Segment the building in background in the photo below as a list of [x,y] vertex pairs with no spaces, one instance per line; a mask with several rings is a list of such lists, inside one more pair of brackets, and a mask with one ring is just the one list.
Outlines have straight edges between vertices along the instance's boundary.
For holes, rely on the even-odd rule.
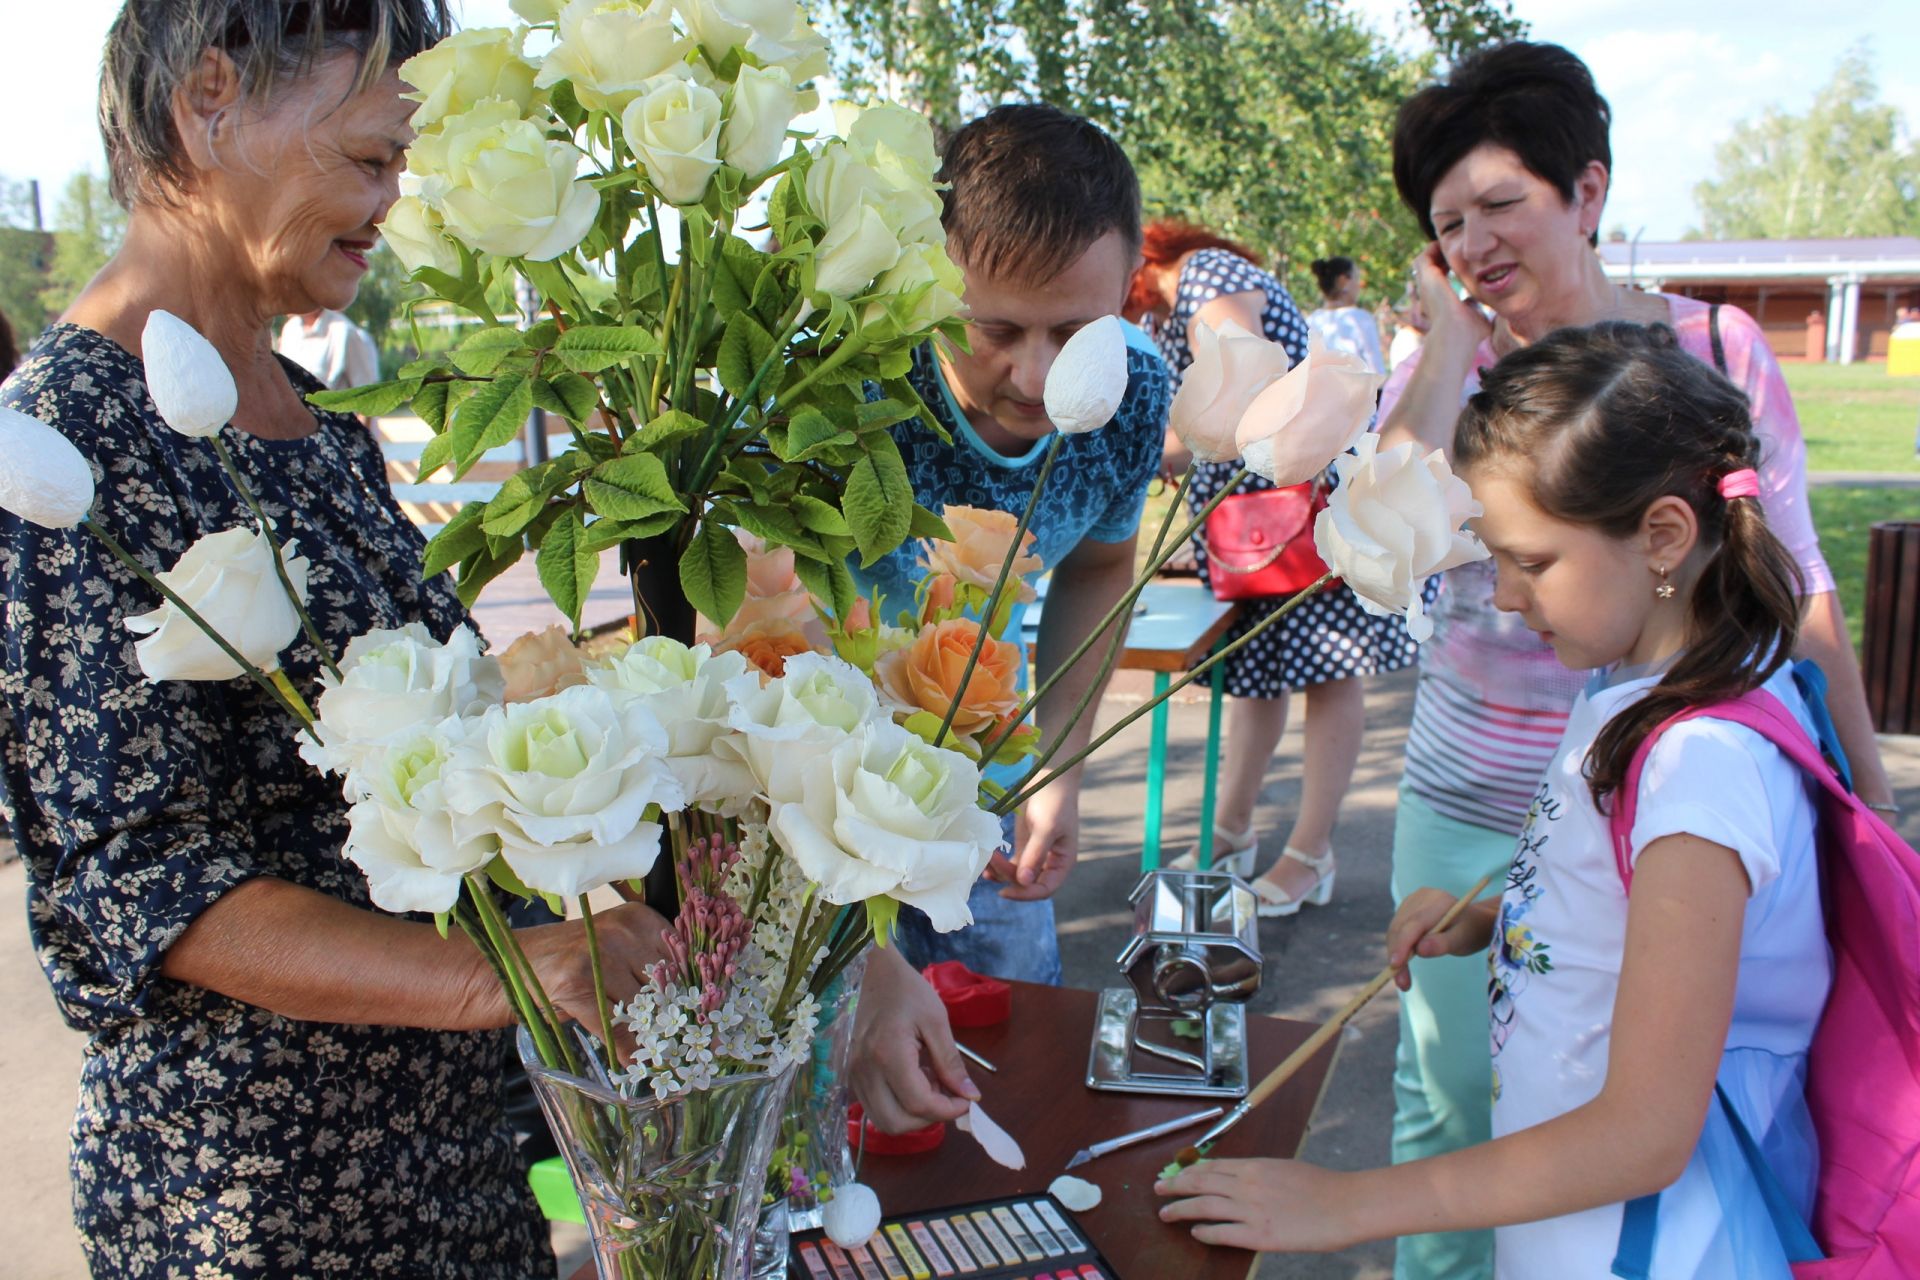
[[1609,280],[1741,307],[1759,322],[1776,354],[1786,360],[1812,359],[1847,363],[1885,359],[1898,308],[1920,306],[1920,237],[1853,239],[1646,242],[1608,241],[1598,247]]

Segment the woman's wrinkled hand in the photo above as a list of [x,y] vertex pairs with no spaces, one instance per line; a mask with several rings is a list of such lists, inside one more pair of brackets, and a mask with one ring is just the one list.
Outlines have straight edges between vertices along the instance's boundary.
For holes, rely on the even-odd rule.
[[1467,907],[1445,931],[1437,932],[1433,928],[1456,902],[1454,894],[1426,886],[1405,897],[1387,928],[1386,945],[1388,963],[1396,967],[1395,982],[1401,991],[1410,990],[1411,978],[1407,965],[1410,959],[1473,955],[1485,951],[1490,943],[1497,902],[1480,903]]
[[1449,342],[1470,352],[1492,336],[1492,325],[1476,303],[1455,293],[1438,241],[1433,241],[1415,255],[1410,270],[1410,281],[1415,296],[1429,321],[1427,332],[1429,341]]
[[[551,1001],[561,1015],[572,1018],[604,1040],[584,922],[576,919],[517,930],[515,935]],[[659,913],[636,901],[593,914],[601,958],[601,969],[609,1008],[630,1000],[645,984],[647,968],[667,955],[661,939],[669,924]],[[616,1047],[629,1049],[616,1037]]]
[[1163,1222],[1194,1223],[1192,1234],[1200,1243],[1264,1252],[1327,1252],[1349,1247],[1363,1239],[1352,1220],[1355,1199],[1346,1183],[1353,1177],[1294,1160],[1257,1159],[1249,1160],[1205,1160],[1155,1184],[1154,1192],[1169,1201],[1158,1210]]

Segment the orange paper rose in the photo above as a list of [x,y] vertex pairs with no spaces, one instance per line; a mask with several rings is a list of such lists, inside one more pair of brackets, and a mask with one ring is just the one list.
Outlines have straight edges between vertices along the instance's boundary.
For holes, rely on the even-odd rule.
[[[908,713],[924,711],[943,718],[952,702],[979,633],[978,623],[961,617],[924,628],[912,646],[881,655],[875,663],[874,679],[883,696],[896,710]],[[1022,657],[1019,646],[990,638],[984,645],[951,726],[954,733],[972,738],[1012,714],[1021,704],[1018,686]]]
[[716,652],[738,652],[768,677],[783,676],[787,659],[797,654],[818,651],[803,630],[791,620],[780,617],[769,617],[738,627],[731,627],[714,647]]
[[529,632],[516,639],[499,658],[505,681],[504,701],[508,703],[525,702],[548,696],[566,688],[586,683],[583,657],[564,629],[556,625],[541,632]]
[[[928,545],[926,565],[930,575],[949,574],[960,587],[975,586],[983,593],[991,592],[1007,554],[1019,520],[1009,512],[948,505],[941,514],[954,536],[953,541],[933,540]],[[1029,530],[1013,563],[1008,589],[1021,601],[1033,601],[1035,594],[1024,578],[1044,567],[1040,558],[1031,554],[1035,539]]]

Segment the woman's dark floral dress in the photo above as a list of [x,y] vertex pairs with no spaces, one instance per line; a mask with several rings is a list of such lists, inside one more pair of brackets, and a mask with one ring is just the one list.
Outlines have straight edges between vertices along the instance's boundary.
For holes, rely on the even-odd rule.
[[[294,1021],[161,976],[161,954],[220,895],[257,875],[280,878],[368,908],[364,878],[339,852],[347,826],[339,788],[299,760],[289,719],[249,682],[146,684],[122,619],[160,602],[85,531],[49,531],[0,513],[0,575],[5,582],[4,661],[0,666],[0,784],[27,867],[31,936],[66,1021],[90,1035],[72,1134],[74,1212],[96,1277],[527,1277],[552,1274],[552,1259],[502,1116],[499,1093],[509,1036]],[[46,333],[5,387],[4,403],[57,426],[92,462],[98,486],[93,516],[151,570],[167,569],[197,537],[250,520],[208,444],[171,433],[148,398],[141,361],[97,332],[63,324]],[[271,517],[311,563],[310,611],[336,653],[357,633],[418,618],[444,637],[464,616],[445,579],[421,584],[421,540],[390,496],[377,443],[354,418],[322,412],[316,435],[273,442],[228,429],[224,438]],[[318,657],[303,639],[283,656],[288,672],[310,698]]]

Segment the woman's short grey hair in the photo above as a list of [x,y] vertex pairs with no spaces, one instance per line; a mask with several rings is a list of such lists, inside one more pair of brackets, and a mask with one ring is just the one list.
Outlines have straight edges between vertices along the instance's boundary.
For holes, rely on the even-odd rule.
[[179,189],[187,179],[182,145],[171,116],[174,96],[210,48],[226,51],[239,72],[243,101],[261,106],[290,81],[312,71],[324,57],[346,50],[356,55],[354,92],[366,88],[393,66],[436,43],[453,29],[445,0],[127,0],[108,34],[103,56],[98,118],[107,154],[112,194],[123,207]]

